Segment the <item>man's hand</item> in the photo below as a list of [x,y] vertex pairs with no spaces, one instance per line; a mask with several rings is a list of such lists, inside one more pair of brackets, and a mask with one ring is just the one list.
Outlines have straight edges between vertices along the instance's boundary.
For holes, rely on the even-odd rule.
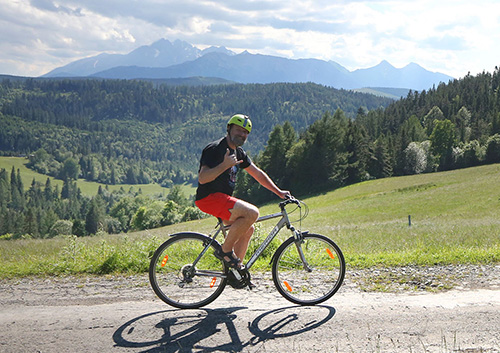
[[292,196],[290,192],[291,191],[281,190],[280,189],[278,196],[282,199],[291,198]]
[[198,180],[200,184],[204,184],[212,181],[216,179],[217,177],[228,169],[243,162],[242,160],[237,160],[236,154],[230,155],[229,149],[227,149],[226,153],[222,162],[218,165],[213,168],[209,168],[208,166],[204,165],[201,166],[198,176]]
[[225,170],[239,164],[243,162],[242,160],[237,160],[236,153],[231,155],[229,149],[227,149],[224,157],[223,164],[225,166]]

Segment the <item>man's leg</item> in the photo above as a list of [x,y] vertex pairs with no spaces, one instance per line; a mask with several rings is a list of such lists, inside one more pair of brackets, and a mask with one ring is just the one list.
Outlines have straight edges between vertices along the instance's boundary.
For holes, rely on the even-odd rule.
[[231,225],[224,243],[222,246],[222,251],[227,252],[233,250],[237,256],[243,261],[248,247],[249,242],[254,230],[253,225],[259,216],[259,211],[257,207],[251,204],[241,200],[238,200],[230,211],[232,215],[227,223]]
[[247,252],[248,246],[249,248],[249,243],[254,232],[255,227],[252,225],[245,234],[244,234],[240,236],[238,241],[235,243],[234,248],[234,252],[236,255],[238,257],[243,261]]

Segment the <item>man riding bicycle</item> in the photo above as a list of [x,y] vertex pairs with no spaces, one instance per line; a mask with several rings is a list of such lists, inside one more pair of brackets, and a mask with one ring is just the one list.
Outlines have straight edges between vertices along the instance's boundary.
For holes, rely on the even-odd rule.
[[207,145],[203,150],[200,162],[197,193],[195,203],[200,210],[223,220],[225,224],[231,226],[220,252],[215,252],[215,256],[224,261],[228,267],[243,270],[242,260],[245,256],[250,239],[254,231],[253,225],[259,216],[259,210],[255,205],[236,198],[232,196],[235,185],[237,172],[241,169],[245,170],[259,183],[283,199],[291,196],[289,191],[284,191],[277,187],[267,174],[253,163],[241,146],[246,142],[248,136],[252,129],[252,123],[247,115],[237,114],[230,118],[227,124],[227,135],[222,138]]

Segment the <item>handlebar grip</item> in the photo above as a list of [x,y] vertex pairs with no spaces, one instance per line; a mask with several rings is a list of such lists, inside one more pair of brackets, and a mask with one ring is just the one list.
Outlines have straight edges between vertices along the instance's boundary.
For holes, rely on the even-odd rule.
[[280,202],[279,206],[282,208],[291,203],[295,203],[296,204],[300,207],[300,201],[294,197],[290,195],[289,197],[286,197],[286,200],[281,202]]

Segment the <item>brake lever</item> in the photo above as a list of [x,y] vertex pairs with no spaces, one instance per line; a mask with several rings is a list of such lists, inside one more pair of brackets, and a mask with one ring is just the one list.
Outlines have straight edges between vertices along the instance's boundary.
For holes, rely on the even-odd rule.
[[291,203],[295,203],[299,208],[301,207],[300,202],[300,201],[291,195],[287,196],[286,197],[285,205]]

